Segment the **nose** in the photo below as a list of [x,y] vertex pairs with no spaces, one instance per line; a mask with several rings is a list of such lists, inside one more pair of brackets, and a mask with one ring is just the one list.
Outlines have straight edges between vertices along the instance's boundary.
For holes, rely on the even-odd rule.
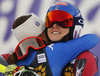
[[53,24],[52,28],[53,27],[54,28],[58,28],[59,26],[57,23]]

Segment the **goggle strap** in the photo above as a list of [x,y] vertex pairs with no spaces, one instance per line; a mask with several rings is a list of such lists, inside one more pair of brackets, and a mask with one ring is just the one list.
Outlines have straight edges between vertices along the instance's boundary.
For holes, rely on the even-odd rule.
[[84,19],[80,17],[74,17],[73,20],[73,22],[74,20],[73,25],[81,25],[83,28],[84,23]]

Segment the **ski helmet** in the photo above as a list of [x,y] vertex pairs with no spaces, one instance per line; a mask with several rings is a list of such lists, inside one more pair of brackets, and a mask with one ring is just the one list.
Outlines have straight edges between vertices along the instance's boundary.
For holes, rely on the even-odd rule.
[[[74,5],[68,2],[60,2],[56,3],[51,6],[50,7],[47,12],[46,18],[48,14],[48,13],[55,10],[56,11],[63,11],[69,13],[73,18],[73,23],[71,27],[70,26],[70,31],[68,35],[67,33],[66,37],[65,35],[63,39],[65,40],[67,36],[68,38],[66,39],[71,40],[70,39],[78,38],[80,34],[82,27],[83,29],[84,23],[84,19],[82,17],[80,10]],[[45,20],[45,26],[47,29],[46,25],[47,27],[46,23],[47,24]],[[58,19],[56,19],[60,21],[59,19],[62,19],[60,18]],[[60,15],[62,15],[61,13]],[[57,14],[57,16],[58,16],[58,15]],[[47,34],[47,33],[46,32],[46,34]],[[48,36],[47,35],[47,37],[48,37]],[[67,41],[68,40],[66,40],[66,41]]]

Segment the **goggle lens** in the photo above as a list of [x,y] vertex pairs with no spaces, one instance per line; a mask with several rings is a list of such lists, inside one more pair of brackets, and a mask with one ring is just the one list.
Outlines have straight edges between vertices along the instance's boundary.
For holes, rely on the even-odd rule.
[[45,27],[52,27],[54,23],[56,23],[62,27],[64,28],[69,27],[71,27],[73,24],[73,16],[70,14],[64,11],[58,10],[52,10],[54,11],[50,11],[47,15],[45,21]]

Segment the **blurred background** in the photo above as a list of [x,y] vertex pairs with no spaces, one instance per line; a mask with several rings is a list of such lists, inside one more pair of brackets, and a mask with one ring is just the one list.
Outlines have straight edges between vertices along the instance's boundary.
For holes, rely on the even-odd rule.
[[[64,1],[71,2],[71,3],[76,5],[80,10],[82,14],[84,19],[85,19],[85,24],[83,29],[81,33],[81,35],[88,34],[88,33],[92,33],[98,36],[100,40],[100,1],[100,0],[0,0],[0,55],[3,54],[7,53],[11,53],[13,52],[15,48],[18,43],[16,39],[12,33],[11,31],[12,25],[15,19],[22,15],[26,15],[25,14],[33,12],[34,13],[40,18],[44,21],[45,21],[45,18],[47,10],[50,6],[51,5],[56,2],[60,1]],[[97,56],[98,56],[98,66],[100,71],[100,41],[99,41],[98,45],[92,49],[90,51]]]

